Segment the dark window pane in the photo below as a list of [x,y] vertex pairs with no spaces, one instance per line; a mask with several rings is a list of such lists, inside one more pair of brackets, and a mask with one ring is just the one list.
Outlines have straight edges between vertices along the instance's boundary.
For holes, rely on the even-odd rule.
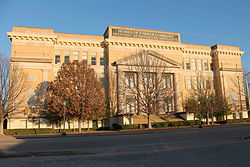
[[91,57],[91,65],[96,65],[96,57]]
[[55,64],[61,63],[60,62],[60,55],[55,55]]
[[100,65],[102,65],[103,67],[104,63],[104,58],[102,56],[100,59]]
[[64,56],[64,63],[68,63],[69,61],[69,56]]

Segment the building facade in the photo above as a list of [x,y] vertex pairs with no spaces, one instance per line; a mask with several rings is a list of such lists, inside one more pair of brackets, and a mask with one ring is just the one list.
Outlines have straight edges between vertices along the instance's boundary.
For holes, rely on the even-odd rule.
[[[168,101],[161,113],[164,114],[185,112],[183,105],[184,101],[192,89],[196,89],[198,84],[215,89],[217,93],[221,94],[230,98],[237,106],[233,115],[227,118],[248,118],[245,98],[240,91],[245,87],[238,81],[241,80],[243,71],[241,61],[241,57],[244,52],[238,47],[221,45],[207,46],[181,43],[180,37],[180,33],[111,26],[107,27],[103,35],[86,35],[62,33],[56,33],[54,29],[22,27],[14,26],[11,32],[7,33],[12,42],[11,55],[11,64],[18,64],[23,71],[27,74],[27,82],[30,86],[26,96],[28,100],[32,95],[38,84],[42,82],[51,81],[57,76],[57,72],[63,63],[69,61],[82,61],[90,65],[95,71],[98,77],[103,84],[109,103],[108,108],[113,116],[120,116],[120,118],[112,121],[120,121],[123,123],[136,123],[136,115],[138,114],[136,104],[130,102],[136,101],[132,97],[123,93],[123,87],[133,87],[133,75],[137,75],[135,71],[128,70],[134,57],[141,55],[148,57],[153,61],[159,61],[164,65],[166,76],[165,87],[173,90],[173,95]],[[27,128],[48,127],[46,123],[39,122],[37,126],[30,120],[28,111],[23,114],[16,115],[9,119],[7,128]],[[133,116],[128,118],[122,116],[129,114]],[[187,113],[185,119],[189,119]],[[233,84],[238,82],[238,85]]]

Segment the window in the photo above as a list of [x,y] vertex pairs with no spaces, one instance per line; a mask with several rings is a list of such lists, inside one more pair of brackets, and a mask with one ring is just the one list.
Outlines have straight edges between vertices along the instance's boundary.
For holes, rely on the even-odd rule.
[[192,88],[191,77],[187,77],[186,80],[187,78],[187,89],[191,89]]
[[79,52],[74,52],[74,63],[78,63],[79,58],[78,53]]
[[204,70],[209,70],[208,64],[208,60],[204,60]]
[[196,70],[196,59],[192,59],[192,70]]
[[55,55],[55,64],[59,64],[60,62],[60,55]]
[[104,57],[100,57],[100,65],[103,66],[104,66]]
[[69,61],[69,56],[64,56],[64,63],[69,63],[70,59]]
[[100,75],[100,81],[103,87],[104,87],[105,81],[105,76],[103,72],[101,72]]
[[135,81],[134,78],[135,78],[135,74],[131,72],[126,72],[125,75],[126,88],[134,88],[135,84],[134,86]]
[[192,69],[190,67],[190,59],[186,59],[186,69],[190,69],[188,70]]
[[172,75],[170,74],[163,74],[163,88],[170,88],[168,89],[172,88]]
[[164,108],[165,112],[170,113],[168,112],[173,112],[174,110],[174,100],[173,99],[175,98],[171,97],[167,97],[169,98],[166,98],[164,104]]
[[204,78],[201,76],[200,78],[199,85],[201,89],[204,89]]
[[238,99],[237,94],[237,92],[233,91],[231,91],[231,99],[233,104],[237,104],[237,99],[238,101],[237,97]]
[[84,64],[88,64],[88,57],[83,55],[82,57],[82,61]]
[[198,59],[197,62],[198,70],[202,70],[202,63],[201,59]]
[[211,89],[211,85],[210,78],[207,78],[206,81],[206,89]]
[[96,65],[96,58],[97,57],[93,56],[91,58],[91,65]]
[[153,88],[154,87],[155,77],[155,73],[144,73],[143,76],[144,81],[144,85],[142,85],[146,88]]
[[135,107],[136,105],[135,104],[136,100],[134,96],[127,96],[126,99],[126,112],[129,113],[134,113],[135,111]]
[[193,77],[193,89],[197,89],[198,84],[197,77]]

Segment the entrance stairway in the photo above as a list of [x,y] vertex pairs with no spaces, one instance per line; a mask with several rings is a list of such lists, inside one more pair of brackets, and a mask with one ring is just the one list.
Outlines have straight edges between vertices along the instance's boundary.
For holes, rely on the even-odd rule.
[[[184,121],[184,119],[180,118],[178,115],[174,114],[164,114],[160,115],[152,115],[151,114],[150,119],[152,123],[155,122],[169,122]],[[133,118],[133,124],[146,124],[148,123],[147,116],[139,115],[134,115]]]

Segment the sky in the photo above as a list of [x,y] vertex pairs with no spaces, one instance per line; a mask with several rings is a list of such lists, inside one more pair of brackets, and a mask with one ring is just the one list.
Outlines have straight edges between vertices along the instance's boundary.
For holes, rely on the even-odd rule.
[[12,26],[22,26],[46,28],[54,28],[55,32],[68,33],[98,35],[102,35],[108,25],[130,27],[175,32],[181,32],[181,42],[184,43],[204,45],[212,46],[216,44],[239,46],[245,53],[242,57],[243,68],[250,71],[250,0],[89,0],[0,0],[0,52],[10,57],[11,43],[6,33],[12,31]]

